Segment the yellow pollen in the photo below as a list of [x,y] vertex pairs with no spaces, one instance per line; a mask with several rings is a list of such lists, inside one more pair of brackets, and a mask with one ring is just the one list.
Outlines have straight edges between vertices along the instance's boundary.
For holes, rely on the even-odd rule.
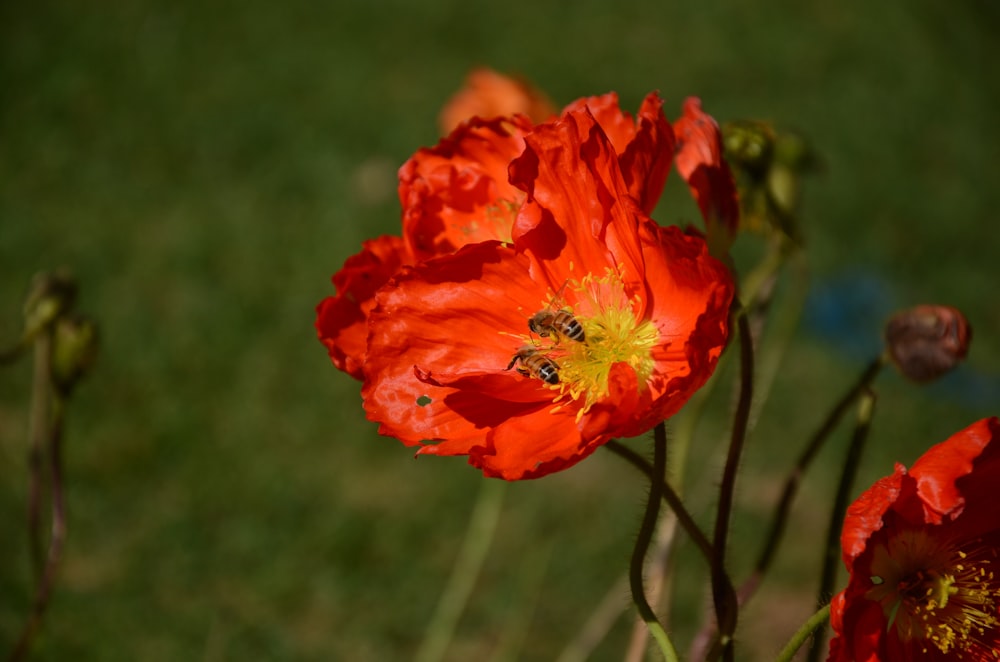
[[[635,310],[640,309],[638,296],[628,297],[620,272],[609,268],[600,276],[589,274],[579,280],[571,279],[541,307],[570,312],[584,329],[585,342],[556,337],[542,344],[538,338],[529,339],[559,365],[559,383],[547,387],[559,391],[553,411],[558,411],[570,401],[579,401],[582,405],[577,413],[578,419],[594,404],[608,395],[610,370],[615,363],[626,363],[635,371],[640,389],[645,388],[655,366],[652,351],[660,339],[660,333],[653,321],[638,319]],[[574,305],[566,305],[566,299],[571,299]]]
[[1000,581],[994,575],[991,564],[995,559],[997,552],[977,539],[965,544],[966,550],[957,549],[955,541],[941,535],[931,536],[924,530],[908,530],[894,536],[886,543],[875,548],[872,564],[874,585],[865,596],[881,604],[884,612],[902,641],[918,640],[926,653],[933,648],[961,659],[966,652],[974,657],[991,650],[1000,622],[997,615],[1000,604]]

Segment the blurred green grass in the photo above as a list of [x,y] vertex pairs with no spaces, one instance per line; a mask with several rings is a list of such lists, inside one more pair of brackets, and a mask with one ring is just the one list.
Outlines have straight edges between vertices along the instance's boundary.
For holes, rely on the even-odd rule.
[[[357,384],[331,367],[312,330],[313,306],[330,291],[329,277],[366,237],[398,228],[394,170],[418,147],[436,142],[436,113],[470,67],[480,64],[527,75],[559,102],[615,89],[630,109],[651,89],[660,89],[674,117],[686,95],[698,95],[718,119],[766,118],[806,133],[823,156],[825,171],[806,186],[805,221],[814,280],[825,283],[880,283],[894,307],[930,300],[961,306],[977,331],[969,363],[942,386],[919,390],[890,375],[882,379],[872,447],[857,488],[975,419],[993,414],[1000,361],[1000,308],[987,296],[997,284],[1000,236],[990,230],[1000,204],[996,76],[990,69],[1000,15],[992,3],[744,3],[608,3],[308,2],[102,3],[98,6],[46,0],[0,6],[0,339],[14,339],[24,290],[35,271],[69,265],[83,284],[81,307],[102,323],[103,347],[98,367],[71,406],[67,454],[71,530],[61,579],[35,660],[394,660],[412,657],[448,574],[481,478],[461,460],[413,459],[410,450],[377,435],[361,411]],[[617,458],[600,453],[565,474],[509,487],[495,544],[448,658],[553,660],[626,565],[646,488]],[[791,348],[771,402],[749,445],[732,557],[744,571],[791,453],[865,364],[835,340],[878,332],[882,319],[869,314],[840,329],[807,328]],[[24,518],[27,365],[5,370],[0,379],[0,505],[0,649],[15,637],[30,598]],[[790,540],[781,567],[745,617],[746,659],[765,659],[807,615],[818,552]],[[690,484],[692,505],[708,523],[727,397],[718,397],[693,450]],[[838,456],[831,447],[820,459],[798,509],[798,540],[813,538],[833,479],[821,470]],[[706,599],[698,586],[699,560],[681,550],[692,579],[682,585],[674,616],[681,632],[698,618]],[[694,218],[674,179],[655,217],[669,224]],[[620,659],[631,620],[623,617],[593,659]]]

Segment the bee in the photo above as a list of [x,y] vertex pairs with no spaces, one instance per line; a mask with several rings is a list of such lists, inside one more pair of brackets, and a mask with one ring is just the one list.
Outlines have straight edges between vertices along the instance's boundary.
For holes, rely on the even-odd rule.
[[535,377],[549,384],[555,385],[559,383],[558,364],[550,358],[538,351],[534,346],[527,345],[522,347],[515,353],[506,369],[510,371],[519,361],[521,365],[516,369],[521,375]]
[[579,342],[585,342],[585,332],[579,321],[568,310],[554,310],[547,308],[534,314],[529,320],[528,324],[530,331],[537,334],[541,337],[546,337],[550,335],[561,336]]
[[568,310],[560,309],[554,309],[554,303],[559,300],[562,290],[566,287],[565,282],[553,299],[553,303],[533,315],[528,322],[529,330],[541,337],[555,336],[557,338],[564,337],[577,342],[585,342],[585,333],[581,324]]

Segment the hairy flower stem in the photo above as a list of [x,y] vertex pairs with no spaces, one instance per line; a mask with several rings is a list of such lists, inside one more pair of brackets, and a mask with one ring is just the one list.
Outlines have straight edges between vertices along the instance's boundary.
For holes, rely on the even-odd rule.
[[[858,407],[858,418],[842,471],[828,527],[820,584],[818,589],[817,604],[829,604],[833,586],[836,578],[837,564],[841,551],[840,536],[844,518],[850,499],[850,494],[871,425],[876,397],[872,391],[868,390],[861,395]],[[822,655],[825,637],[818,633],[810,645],[808,657],[809,662],[817,662]]]
[[740,354],[740,383],[739,396],[734,416],[730,443],[722,478],[712,546],[714,551],[711,566],[711,578],[713,602],[721,647],[722,659],[730,661],[734,658],[732,638],[736,628],[738,615],[738,603],[725,571],[725,555],[737,473],[746,435],[753,395],[753,340],[751,336],[748,317],[745,309],[734,304],[733,314],[739,330]]
[[[47,556],[38,576],[34,601],[27,621],[9,657],[9,662],[16,662],[25,659],[35,635],[40,627],[52,593],[66,535],[66,525],[62,465],[62,443],[65,400],[57,394],[51,402],[51,417],[45,423],[45,442],[49,455],[50,469],[52,521]],[[40,477],[33,477],[33,486],[35,481],[40,482]],[[33,532],[34,540],[40,534]],[[45,407],[48,416],[49,407]]]
[[812,437],[788,475],[763,548],[752,573],[739,589],[738,596],[740,605],[744,604],[754,593],[770,567],[785,529],[793,500],[806,471],[826,440],[855,401],[865,392],[887,362],[887,356],[883,354],[869,364],[858,380],[833,408],[820,427]]
[[500,480],[483,480],[464,539],[450,577],[426,631],[424,639],[414,659],[418,662],[435,662],[442,659],[451,640],[458,620],[471,592],[492,542],[498,521],[507,484]]
[[666,436],[665,423],[661,422],[654,428],[654,449],[653,470],[648,501],[631,559],[629,578],[633,601],[640,615],[646,623],[655,639],[666,662],[677,662],[678,656],[672,643],[646,599],[643,582],[644,561],[657,523],[660,501],[662,497],[666,464]]
[[802,627],[797,631],[778,655],[775,659],[775,662],[791,662],[797,652],[813,632],[819,628],[828,620],[830,613],[830,605],[826,604],[805,622]]
[[660,482],[660,488],[662,492],[662,498],[677,516],[678,521],[708,561],[711,561],[713,554],[711,543],[698,526],[671,485],[661,478],[657,481],[655,468],[637,453],[620,442],[612,440],[605,444],[606,448],[618,455],[643,472],[652,482]]

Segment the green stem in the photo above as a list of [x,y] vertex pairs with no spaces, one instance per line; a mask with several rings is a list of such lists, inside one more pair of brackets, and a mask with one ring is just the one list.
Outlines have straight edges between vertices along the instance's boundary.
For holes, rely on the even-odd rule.
[[788,643],[776,657],[775,662],[791,662],[796,653],[815,630],[821,626],[828,620],[830,613],[830,606],[828,603],[818,611],[796,632]]
[[827,439],[843,416],[862,393],[866,391],[887,361],[887,357],[883,354],[869,364],[858,380],[836,405],[810,440],[787,478],[763,548],[751,575],[740,587],[738,595],[741,606],[753,595],[772,563],[786,526],[792,503],[805,472]]
[[721,483],[712,547],[714,551],[711,572],[713,603],[725,660],[733,657],[732,636],[735,632],[738,615],[738,605],[725,571],[725,555],[728,538],[729,522],[732,510],[737,472],[745,440],[753,394],[753,343],[749,328],[748,318],[744,309],[733,311],[739,328],[740,348],[740,386],[739,397],[734,417],[729,449]]
[[418,662],[435,662],[442,659],[453,636],[458,620],[478,577],[495,532],[507,483],[494,479],[484,479],[460,550],[447,585],[440,599],[421,645],[414,659]]
[[675,648],[646,599],[643,583],[644,560],[656,526],[663,489],[666,464],[666,432],[664,423],[660,422],[654,429],[654,445],[653,478],[650,482],[650,490],[649,497],[631,559],[629,578],[632,597],[638,611],[657,643],[666,662],[677,662],[678,658]]
[[[858,408],[858,419],[841,475],[828,527],[817,604],[827,604],[830,599],[837,572],[837,562],[840,556],[840,534],[854,481],[871,425],[876,397],[873,392],[867,391],[861,396]],[[821,656],[824,637],[818,635],[811,645],[808,658],[809,662],[817,662]]]

